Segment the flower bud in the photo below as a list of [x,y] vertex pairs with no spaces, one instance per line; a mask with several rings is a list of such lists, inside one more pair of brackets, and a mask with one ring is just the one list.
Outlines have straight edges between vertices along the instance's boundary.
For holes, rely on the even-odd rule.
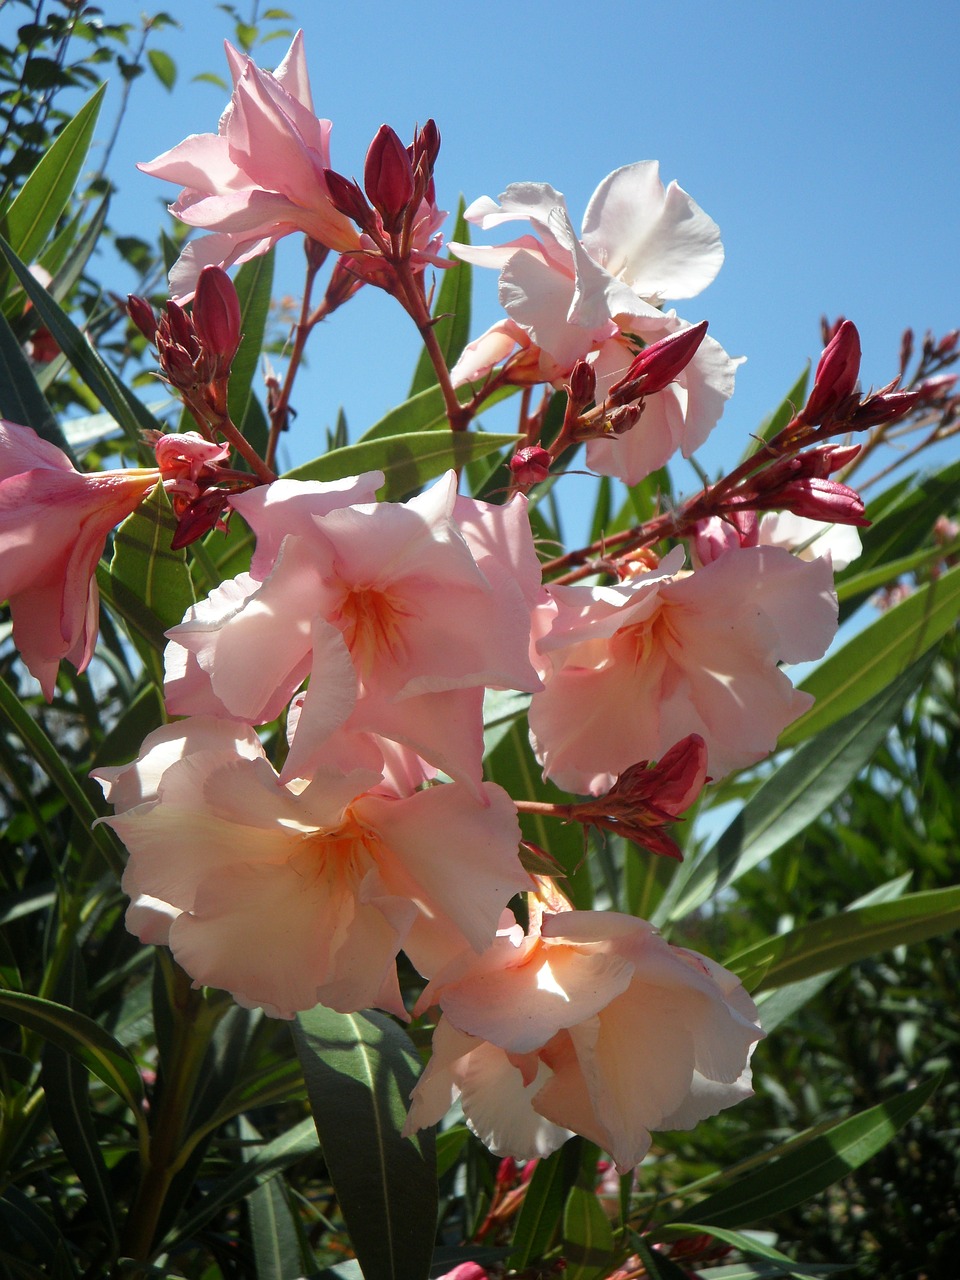
[[864,527],[872,523],[866,518],[863,500],[854,490],[839,482],[813,477],[785,485],[777,495],[778,505],[798,516],[824,522]]
[[353,220],[363,230],[368,232],[376,227],[375,215],[357,183],[330,169],[324,169],[323,175],[326,182],[331,202],[338,211]]
[[549,453],[540,446],[529,446],[520,449],[510,460],[509,465],[516,484],[524,488],[543,481],[549,476],[551,460]]
[[589,405],[595,398],[596,384],[596,372],[593,364],[583,359],[578,359],[574,366],[569,379],[569,393],[575,407],[579,411]]
[[855,392],[859,375],[861,352],[859,335],[855,325],[850,321],[844,319],[822,353],[816,372],[814,386],[806,405],[798,416],[801,421],[808,424],[819,424],[834,413],[841,403]]
[[644,348],[634,360],[624,377],[611,387],[607,402],[617,405],[626,404],[641,397],[659,392],[676,379],[693,358],[707,331],[708,321],[687,327]]
[[135,295],[128,295],[127,304],[127,310],[129,317],[144,337],[151,344],[155,342],[157,327],[157,320],[152,307],[145,298]]
[[399,232],[414,192],[414,175],[410,155],[394,130],[386,125],[381,125],[367,152],[364,170],[364,186],[368,199],[381,215],[386,232]]
[[214,357],[218,373],[227,373],[241,341],[241,310],[236,288],[227,273],[220,266],[205,266],[200,274],[192,306],[192,318],[198,339],[205,352]]

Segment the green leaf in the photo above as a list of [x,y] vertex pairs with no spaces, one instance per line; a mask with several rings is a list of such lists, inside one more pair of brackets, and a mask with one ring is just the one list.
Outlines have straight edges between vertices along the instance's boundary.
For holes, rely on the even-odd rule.
[[450,468],[460,468],[472,461],[514,444],[519,437],[482,432],[421,432],[363,441],[326,454],[287,473],[285,479],[330,481],[372,470],[382,470],[386,479],[382,494],[387,500],[396,501],[414,492]]
[[[448,369],[452,368],[468,341],[471,321],[471,304],[472,270],[468,263],[454,259],[452,266],[441,271],[439,288],[433,313],[435,321],[433,329]],[[437,383],[436,371],[425,348],[420,355],[409,393],[410,398]],[[454,227],[449,239],[455,242],[470,244],[469,227],[464,218],[465,200],[461,195]]]
[[37,282],[6,240],[0,237],[0,250],[10,264],[41,319],[81,379],[131,438],[139,442],[141,430],[159,430],[161,425],[134,394],[126,388],[96,352],[82,333],[46,290]]
[[29,264],[34,260],[67,205],[89,149],[106,86],[102,84],[89,100],[59,134],[23,186],[7,212],[6,219],[6,235],[14,252]]
[[142,1124],[143,1083],[137,1066],[125,1048],[89,1017],[58,1003],[22,992],[0,990],[0,1016],[39,1034],[45,1039],[74,1055],[133,1111],[138,1121]]
[[800,687],[814,696],[816,701],[813,707],[785,730],[780,739],[780,746],[793,745],[831,725],[878,694],[933,646],[955,622],[960,612],[960,565],[957,565],[889,610],[816,668]]
[[[277,1175],[261,1183],[246,1197],[247,1201],[257,1280],[287,1280],[291,1277],[305,1275],[313,1260],[312,1255],[306,1257],[297,1216],[291,1201],[289,1190],[283,1178]],[[261,1137],[250,1122],[241,1117],[239,1134],[244,1141]],[[253,1153],[251,1148],[245,1148],[245,1158]]]
[[274,269],[275,252],[272,248],[268,253],[259,256],[241,266],[234,281],[240,303],[242,340],[232,363],[229,385],[228,406],[231,420],[238,425],[244,424],[252,391],[253,381],[258,368],[271,301]]
[[563,1215],[563,1255],[566,1261],[565,1280],[596,1280],[599,1276],[609,1273],[615,1260],[615,1254],[612,1227],[594,1191],[574,1186],[568,1195]]
[[695,1204],[684,1215],[708,1226],[736,1227],[774,1216],[808,1200],[861,1165],[885,1146],[902,1126],[927,1102],[939,1083],[938,1077],[855,1115],[843,1119],[811,1138],[800,1135],[787,1145],[787,1153],[765,1164],[755,1172]]
[[411,1139],[401,1137],[408,1097],[418,1078],[421,1062],[404,1032],[387,1016],[374,1012],[340,1014],[320,1006],[296,1018],[294,1037],[327,1167],[356,1253],[366,1280],[423,1280],[428,1275],[436,1227],[437,1193],[433,1132],[422,1132]]
[[799,981],[832,970],[901,945],[908,945],[960,927],[960,886],[905,895],[893,901],[841,912],[785,933],[772,936],[746,949],[724,963],[749,984],[749,975],[762,975],[753,989],[760,991]]
[[115,876],[121,875],[125,860],[117,841],[111,830],[102,824],[96,825],[99,814],[69,769],[61,753],[36,721],[28,714],[15,693],[4,680],[0,677],[0,715],[20,739],[27,751],[50,779],[90,835],[91,841]]
[[177,70],[175,62],[170,55],[160,50],[152,49],[147,52],[147,57],[152,70],[162,85],[169,91],[173,90],[177,77]]
[[[88,1071],[77,1057],[48,1041],[42,1056],[41,1082],[51,1123],[64,1153],[86,1192],[89,1206],[96,1220],[104,1227],[112,1244],[117,1244],[116,1202],[94,1124],[90,1105]],[[82,970],[77,952],[73,949],[57,994],[74,1005],[82,992]]]
[[[360,437],[358,444],[389,437],[424,431],[449,430],[443,396],[439,386],[433,386],[416,394],[391,410]],[[520,389],[516,387],[505,387],[491,395],[484,403],[485,409],[515,394]],[[463,399],[468,398],[469,392],[463,388]],[[511,444],[516,437],[510,437]]]
[[714,844],[698,857],[680,865],[652,920],[655,924],[683,917],[778,850],[828,809],[865,765],[898,718],[907,699],[921,683],[930,665],[925,657],[868,702],[817,735],[762,784]]
[[38,384],[28,359],[4,315],[0,311],[0,416],[10,421],[31,427],[39,436],[58,447],[74,462],[73,453]]
[[308,1118],[248,1155],[242,1167],[215,1185],[190,1214],[181,1218],[162,1242],[164,1249],[172,1249],[179,1243],[191,1238],[222,1210],[233,1205],[278,1171],[309,1155],[316,1153],[318,1148],[316,1132],[312,1119]]
[[[648,1238],[654,1240],[667,1240],[700,1235],[706,1233],[746,1254],[757,1256],[777,1264],[778,1273],[802,1278],[817,1277],[824,1274],[822,1269],[809,1270],[802,1264],[798,1264],[780,1251],[750,1235],[713,1225],[685,1223],[672,1223],[653,1228]],[[829,1267],[828,1271],[843,1271],[843,1267]]]
[[567,1198],[577,1179],[580,1161],[580,1143],[567,1142],[548,1157],[538,1161],[527,1187],[515,1227],[513,1239],[513,1250],[508,1260],[509,1269],[522,1270],[546,1254],[553,1243]]
[[[124,618],[132,608],[141,613],[141,624],[131,630],[131,636],[145,661],[155,665],[157,655],[166,646],[165,630],[181,622],[186,610],[196,602],[185,549],[172,550],[170,544],[176,529],[176,520],[164,489],[158,484],[149,496],[117,529],[110,569],[113,601],[122,600]],[[145,635],[151,637],[144,646]]]

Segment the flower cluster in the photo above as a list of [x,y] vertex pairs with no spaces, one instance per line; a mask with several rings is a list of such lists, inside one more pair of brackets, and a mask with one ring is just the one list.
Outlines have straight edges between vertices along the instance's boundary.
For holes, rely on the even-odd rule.
[[[731,973],[631,916],[575,909],[544,871],[550,856],[523,839],[519,816],[530,811],[624,837],[658,854],[683,856],[668,831],[708,782],[761,761],[810,702],[782,668],[824,654],[838,624],[833,568],[855,556],[863,502],[837,478],[857,450],[824,443],[833,434],[907,412],[912,400],[891,388],[860,401],[857,331],[845,321],[829,339],[810,398],[784,430],[712,487],[611,542],[540,565],[526,493],[546,478],[562,452],[585,442],[588,468],[633,484],[705,440],[732,393],[738,358],[662,304],[695,296],[713,280],[724,258],[717,225],[650,160],[617,169],[597,187],[577,233],[559,191],[527,182],[470,205],[466,217],[483,230],[526,219],[533,231],[500,247],[449,245],[458,259],[497,268],[505,316],[447,368],[432,333],[422,276],[441,248],[433,173],[440,135],[431,121],[406,146],[384,125],[368,151],[362,187],[330,168],[330,122],[315,118],[300,35],[273,75],[227,46],[234,91],[216,134],[194,135],[142,169],[184,186],[172,212],[208,235],[188,245],[171,276],[172,300],[159,320],[143,299],[130,299],[132,320],[156,347],[163,375],[195,416],[200,433],[151,435],[156,467],[81,475],[57,447],[10,423],[0,429],[0,591],[13,608],[15,642],[50,699],[61,657],[83,669],[96,644],[96,566],[110,529],[162,483],[178,516],[177,549],[229,517],[251,530],[250,565],[214,588],[166,633],[164,724],[149,735],[133,763],[94,771],[115,813],[106,820],[127,847],[128,927],[145,942],[165,945],[195,982],[228,990],[238,1002],[286,1019],[319,1003],[345,1013],[376,1006],[406,1020],[439,1010],[431,1059],[414,1094],[407,1129],[438,1121],[456,1095],[471,1126],[495,1152],[523,1159],[547,1154],[575,1131],[604,1146],[622,1171],[642,1160],[656,1128],[687,1128],[749,1094],[751,1053],[761,1034],[755,1005]],[[444,396],[451,431],[460,431],[493,387],[539,384],[567,395],[560,433],[544,440],[545,414],[526,414],[502,504],[466,497],[453,470],[404,502],[378,501],[385,475],[376,470],[326,483],[279,478],[230,422],[227,389],[241,334],[241,310],[224,271],[296,231],[307,238],[310,283],[327,251],[337,252],[325,315],[364,281],[392,292],[420,326]],[[488,691],[515,691],[529,699],[529,742],[545,777],[580,799],[552,806],[511,794],[485,777],[484,704]],[[396,963],[401,952],[426,983],[418,999],[402,989]],[[270,433],[285,425],[288,383]],[[846,526],[839,540],[821,519]],[[250,470],[230,465],[237,448]]]

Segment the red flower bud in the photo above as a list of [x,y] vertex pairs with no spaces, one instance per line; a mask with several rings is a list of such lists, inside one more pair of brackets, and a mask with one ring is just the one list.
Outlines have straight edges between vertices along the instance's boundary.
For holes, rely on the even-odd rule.
[[227,373],[241,341],[241,309],[236,289],[231,279],[220,266],[205,266],[200,274],[193,302],[192,317],[197,336],[206,354],[214,356],[218,373]]
[[386,232],[399,232],[414,193],[414,174],[410,156],[394,130],[382,124],[368,150],[364,170],[364,186],[368,199],[381,215]]
[[859,335],[855,325],[850,321],[844,320],[822,353],[816,372],[814,386],[806,405],[799,416],[800,420],[808,424],[818,424],[834,413],[841,403],[855,392],[859,375],[861,352]]
[[584,408],[594,400],[596,388],[596,372],[593,364],[580,358],[575,364],[571,373],[569,383],[569,393],[571,399],[578,410]]
[[522,487],[527,487],[545,480],[549,474],[551,461],[549,453],[539,445],[521,448],[510,460],[509,467],[517,484]]
[[607,403],[621,405],[660,391],[676,379],[693,358],[707,331],[708,321],[703,321],[696,325],[685,328],[644,348],[635,359],[624,377],[611,387]]
[[778,505],[796,515],[819,521],[864,527],[872,523],[866,518],[863,500],[854,490],[838,482],[814,477],[785,485],[777,494]]
[[148,342],[155,343],[157,327],[157,320],[152,307],[145,298],[135,295],[128,295],[127,304],[127,311],[132,321]]
[[376,227],[376,217],[357,183],[330,169],[324,169],[323,174],[331,201],[337,210],[353,220],[363,230],[368,232]]

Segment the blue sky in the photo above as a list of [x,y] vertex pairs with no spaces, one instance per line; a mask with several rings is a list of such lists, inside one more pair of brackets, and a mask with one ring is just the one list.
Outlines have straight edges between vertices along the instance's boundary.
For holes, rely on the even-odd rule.
[[[911,10],[885,0],[798,4],[717,2],[545,4],[490,0],[482,6],[292,1],[285,6],[303,28],[317,111],[333,120],[333,164],[359,176],[367,144],[382,121],[404,136],[431,114],[444,135],[436,182],[442,206],[454,209],[458,196],[497,195],[512,180],[545,180],[564,192],[576,224],[595,185],[613,168],[640,159],[659,158],[664,180],[677,179],[721,226],[727,259],[715,284],[677,309],[689,320],[709,319],[711,332],[732,354],[749,357],[705,460],[711,466],[738,455],[748,432],[777,403],[807,359],[818,355],[820,313],[855,319],[863,338],[865,383],[893,376],[903,326],[940,333],[960,324],[960,259],[956,244],[960,195],[956,139],[960,100],[955,64],[960,7],[948,0]],[[226,94],[191,77],[204,70],[226,75],[221,42],[232,26],[211,0],[168,0],[164,8],[183,25],[156,39],[179,63],[179,83],[171,95],[145,75],[134,87],[131,110],[110,168],[120,188],[113,224],[150,235],[174,189],[136,172],[134,160],[151,158],[191,132],[213,131]],[[304,461],[342,403],[356,435],[404,395],[418,347],[414,327],[389,300],[367,289],[314,338],[290,458]],[[498,318],[495,273],[478,271],[474,332]],[[299,281],[300,248],[284,244],[279,288],[294,293]],[[134,19],[141,6],[127,0],[101,0],[106,19]],[[256,55],[262,65],[273,66],[287,45],[278,39]]]

